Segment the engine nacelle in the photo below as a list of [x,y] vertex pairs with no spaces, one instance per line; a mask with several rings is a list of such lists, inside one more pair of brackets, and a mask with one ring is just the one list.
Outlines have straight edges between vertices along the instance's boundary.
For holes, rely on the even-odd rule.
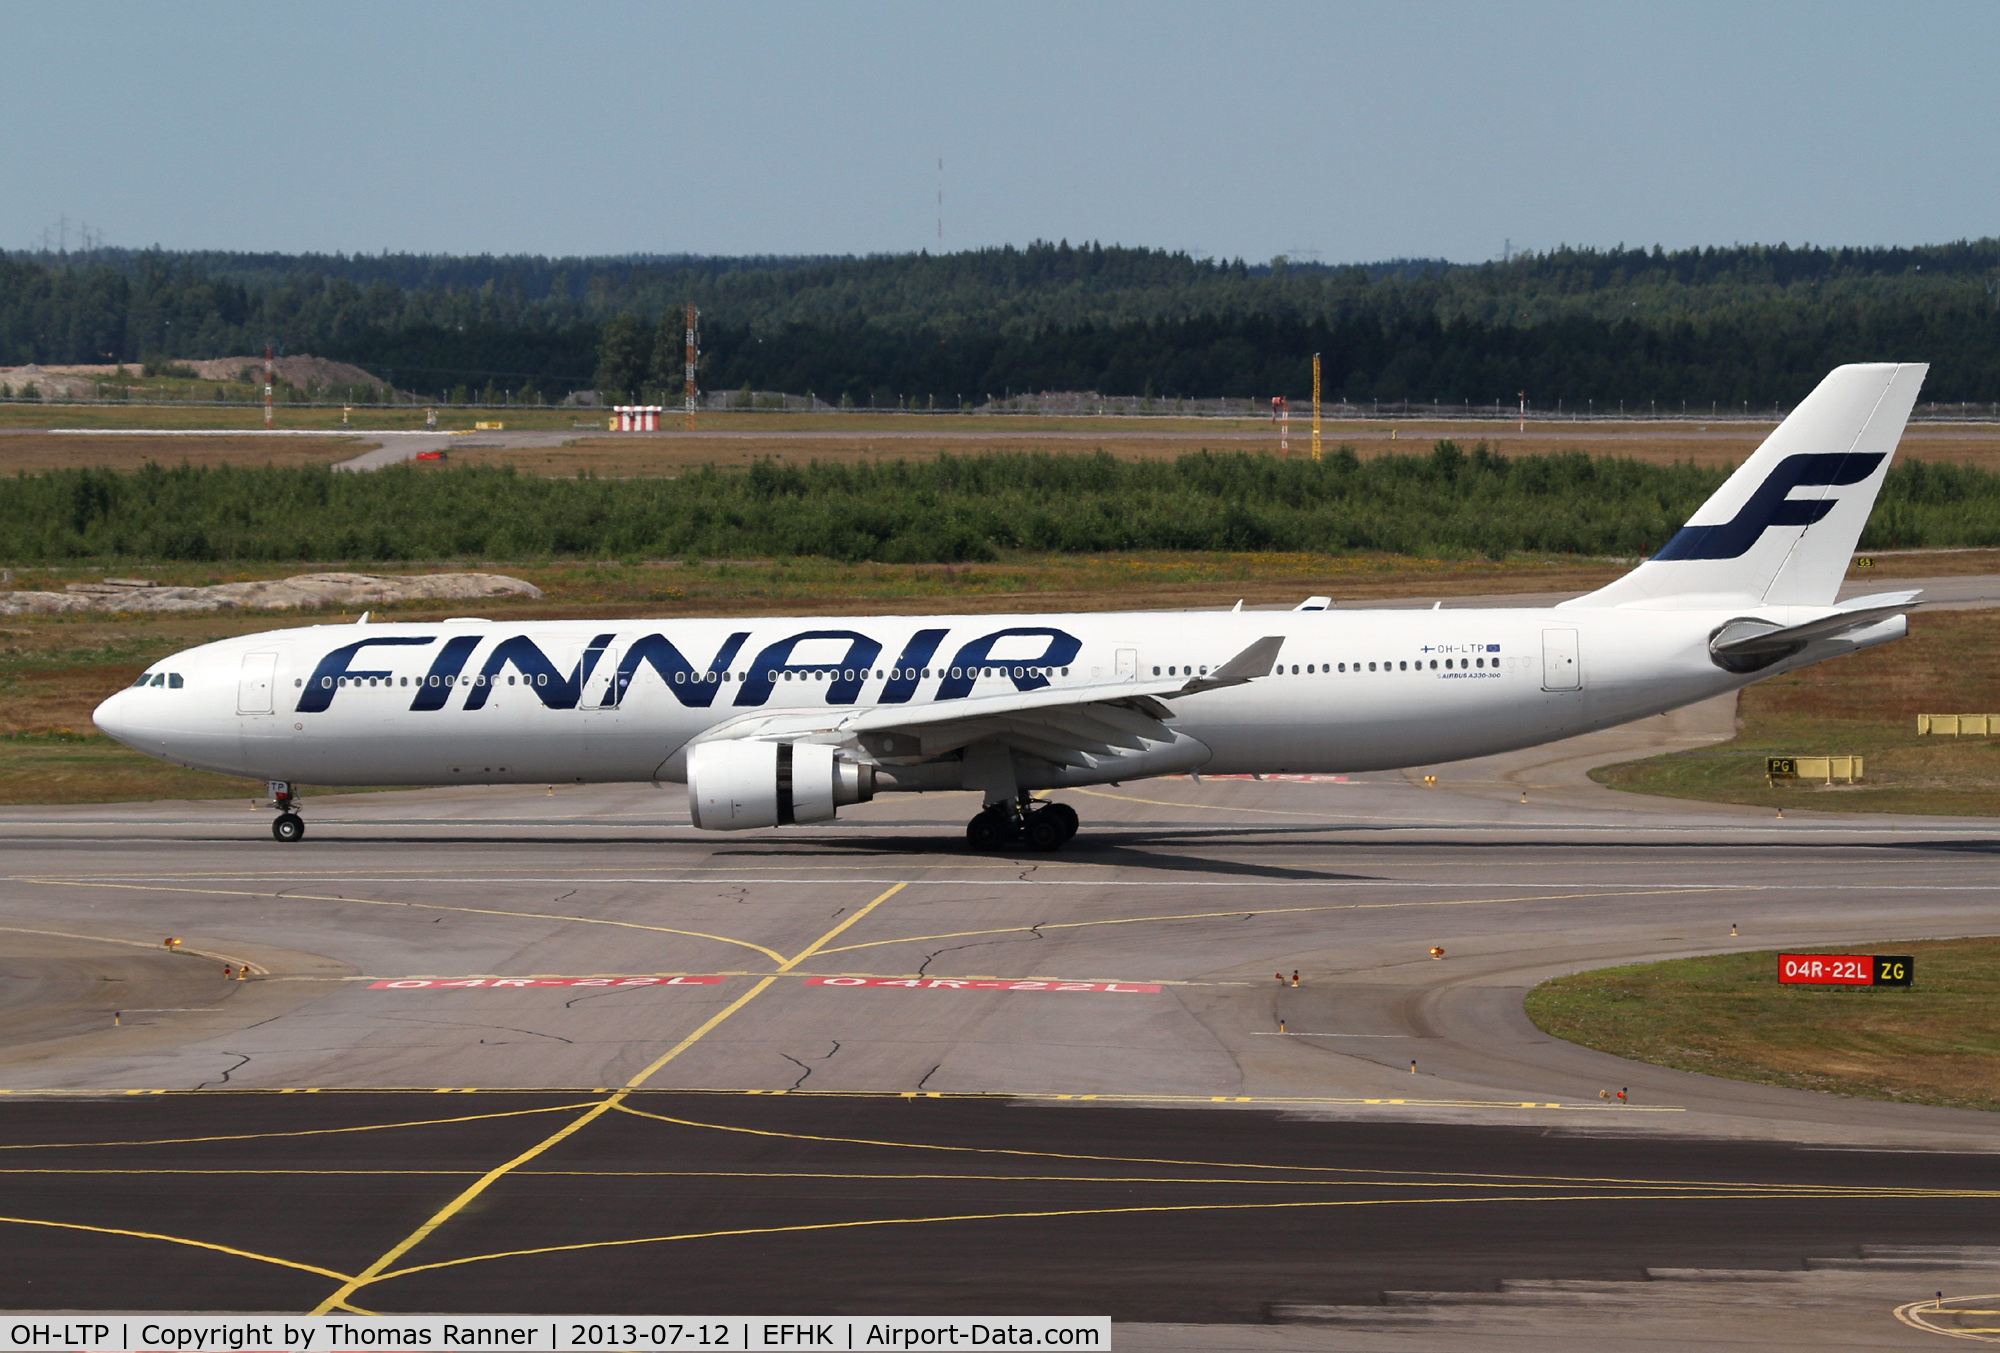
[[839,805],[869,801],[874,795],[873,767],[840,760],[832,747],[819,744],[727,740],[700,744],[689,749],[686,762],[689,805],[696,828],[725,831],[815,822],[833,818]]

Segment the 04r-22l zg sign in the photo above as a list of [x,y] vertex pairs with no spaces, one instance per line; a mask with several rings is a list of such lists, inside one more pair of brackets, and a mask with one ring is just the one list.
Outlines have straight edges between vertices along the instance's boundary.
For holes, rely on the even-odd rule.
[[1780,954],[1779,959],[1779,981],[1784,984],[1811,984],[1877,986],[1909,986],[1913,983],[1914,959],[1910,956],[1801,954]]

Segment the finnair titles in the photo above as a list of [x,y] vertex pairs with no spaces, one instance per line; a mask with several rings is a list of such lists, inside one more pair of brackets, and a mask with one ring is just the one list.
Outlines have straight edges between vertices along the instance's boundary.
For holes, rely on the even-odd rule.
[[1174,773],[1357,772],[1455,760],[1520,748],[1634,720],[1902,636],[1915,591],[1834,600],[1923,381],[1923,365],[1867,364],[1837,367],[1654,557],[1606,587],[1551,608],[1333,611],[1318,597],[1289,612],[1113,612],[983,617],[394,623],[292,628],[216,642],[169,657],[97,708],[95,723],[116,740],[169,762],[269,782],[278,840],[302,837],[299,785],[685,782],[694,826],[723,831],[819,822],[882,793],[976,790],[984,805],[966,829],[974,846],[1058,848],[1077,831],[1077,814],[1045,791]]

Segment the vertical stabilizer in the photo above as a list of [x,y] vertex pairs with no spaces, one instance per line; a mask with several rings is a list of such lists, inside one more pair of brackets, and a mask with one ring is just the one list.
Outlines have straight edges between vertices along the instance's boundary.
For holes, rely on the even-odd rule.
[[1654,557],[1611,585],[1565,604],[1575,606],[1831,605],[1884,479],[1928,367],[1922,364],[1847,364],[1832,371]]

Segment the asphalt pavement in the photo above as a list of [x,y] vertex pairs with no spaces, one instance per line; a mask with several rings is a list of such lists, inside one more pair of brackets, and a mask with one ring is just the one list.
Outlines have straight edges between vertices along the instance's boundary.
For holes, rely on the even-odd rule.
[[[1844,1331],[1934,1340],[1893,1313],[1959,1272],[1935,1256],[1991,1241],[1996,1219],[1992,1116],[1783,1090],[1645,1067],[1547,1038],[1525,1020],[1521,997],[1546,976],[1610,963],[1751,948],[1854,946],[1995,932],[1997,822],[1694,806],[1603,791],[1577,768],[1640,747],[1727,735],[1724,706],[1496,765],[1440,767],[1437,789],[1396,774],[1280,780],[1162,779],[1067,793],[1085,828],[1063,853],[969,854],[960,840],[969,796],[885,797],[821,826],[727,836],[694,833],[677,787],[480,788],[306,798],[307,839],[280,846],[247,801],[0,809],[0,1169],[8,1170],[6,1306],[315,1309],[868,1311],[1115,1314],[1122,1345],[1281,1347],[1443,1347],[1520,1319],[1519,1283],[1620,1283],[1619,1308],[1654,1312],[1676,1287],[1647,1275],[1682,1268],[1810,1275],[1831,1261],[1874,1265],[1865,1312],[1756,1286],[1804,1347]],[[1593,1346],[1546,1311],[1522,1328],[1545,1346]],[[1707,1305],[1668,1329],[1759,1330]],[[1408,1292],[1484,1294],[1490,1309],[1428,1298],[1415,1328]],[[1927,1247],[1928,1259],[1896,1268],[1880,1247]]]

